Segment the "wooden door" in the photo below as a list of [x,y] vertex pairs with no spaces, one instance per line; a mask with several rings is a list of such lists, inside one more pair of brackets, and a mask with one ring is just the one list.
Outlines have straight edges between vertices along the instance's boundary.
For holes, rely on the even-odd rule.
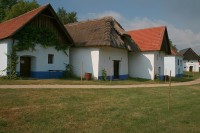
[[190,72],[193,72],[193,66],[190,66],[189,69]]
[[119,61],[114,61],[114,79],[119,79]]
[[31,58],[29,57],[20,57],[20,76],[25,77],[30,77],[31,75]]

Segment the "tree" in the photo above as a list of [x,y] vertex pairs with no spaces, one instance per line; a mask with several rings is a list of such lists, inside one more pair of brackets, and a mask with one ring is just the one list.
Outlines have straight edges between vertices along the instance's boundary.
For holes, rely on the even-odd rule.
[[76,17],[77,13],[75,12],[68,12],[62,7],[63,8],[58,8],[57,14],[62,23],[65,24],[77,22],[77,15]]
[[177,52],[178,50],[178,48],[177,50],[176,45],[175,46],[171,40],[170,38],[169,40],[170,46],[171,48],[176,50]]
[[6,10],[8,10],[14,5],[17,3],[17,0],[0,0],[0,22],[4,20],[6,13],[5,15]]
[[11,9],[6,9],[5,14],[4,21],[18,16],[23,14],[36,8],[40,6],[39,5],[35,0],[31,1],[27,1],[21,0],[19,1],[10,8]]

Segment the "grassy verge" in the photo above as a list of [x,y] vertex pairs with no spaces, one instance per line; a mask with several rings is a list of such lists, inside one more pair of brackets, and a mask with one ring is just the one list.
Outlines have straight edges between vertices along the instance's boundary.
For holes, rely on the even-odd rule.
[[185,82],[194,80],[200,78],[200,72],[184,72],[182,77],[178,78],[172,78],[172,81],[175,82]]
[[107,81],[95,80],[91,80],[89,81],[85,80],[81,81],[80,79],[70,79],[72,80],[64,79],[34,79],[36,80],[28,79],[10,80],[0,79],[0,85],[31,85],[29,84],[38,85],[57,85],[55,84],[64,85],[124,85],[137,84],[158,83],[161,81],[155,81],[143,79],[135,78],[128,78],[130,79],[122,80]]
[[[165,83],[165,81],[154,80],[150,80],[138,78],[131,78],[124,80],[105,81],[95,80],[85,81],[87,80],[79,81],[81,80],[77,78],[71,79],[42,79],[44,80],[38,79],[25,79],[11,80],[1,79],[0,77],[0,85],[37,85],[57,85],[55,84],[64,85],[123,85],[140,84],[154,84]],[[200,78],[200,73],[194,73],[184,72],[183,77],[177,78],[172,78],[172,82],[183,82],[195,80],[195,79]]]
[[195,133],[200,132],[200,117],[199,113],[200,107],[199,100],[200,102],[200,85],[193,85],[195,86],[179,87],[172,87],[172,93],[170,111],[167,110],[168,96],[168,88],[163,87],[161,88],[144,88],[136,89],[138,88],[126,89],[0,89],[0,133],[31,132],[88,132],[86,133],[95,132],[133,132],[137,133],[142,132],[157,132],[170,133],[174,132],[186,133],[191,132]]

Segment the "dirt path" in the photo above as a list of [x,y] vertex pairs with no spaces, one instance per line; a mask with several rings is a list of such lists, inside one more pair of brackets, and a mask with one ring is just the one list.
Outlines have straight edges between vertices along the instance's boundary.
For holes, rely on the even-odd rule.
[[[12,89],[17,88],[15,89],[22,88],[139,88],[143,87],[141,88],[148,87],[160,87],[169,86],[169,84],[141,84],[137,85],[0,85],[0,88],[5,88],[3,89],[10,88],[14,88]],[[193,81],[185,82],[173,83],[170,85],[175,86],[184,86],[191,85],[200,84],[200,78],[198,79],[197,79]]]

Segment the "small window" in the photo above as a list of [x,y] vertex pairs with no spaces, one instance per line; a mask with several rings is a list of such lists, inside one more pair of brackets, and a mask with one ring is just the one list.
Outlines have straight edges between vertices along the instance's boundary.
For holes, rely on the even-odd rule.
[[161,75],[161,67],[158,67],[158,74]]
[[178,60],[178,66],[179,64],[179,58]]
[[53,54],[48,54],[48,64],[53,64],[53,60],[54,56]]

